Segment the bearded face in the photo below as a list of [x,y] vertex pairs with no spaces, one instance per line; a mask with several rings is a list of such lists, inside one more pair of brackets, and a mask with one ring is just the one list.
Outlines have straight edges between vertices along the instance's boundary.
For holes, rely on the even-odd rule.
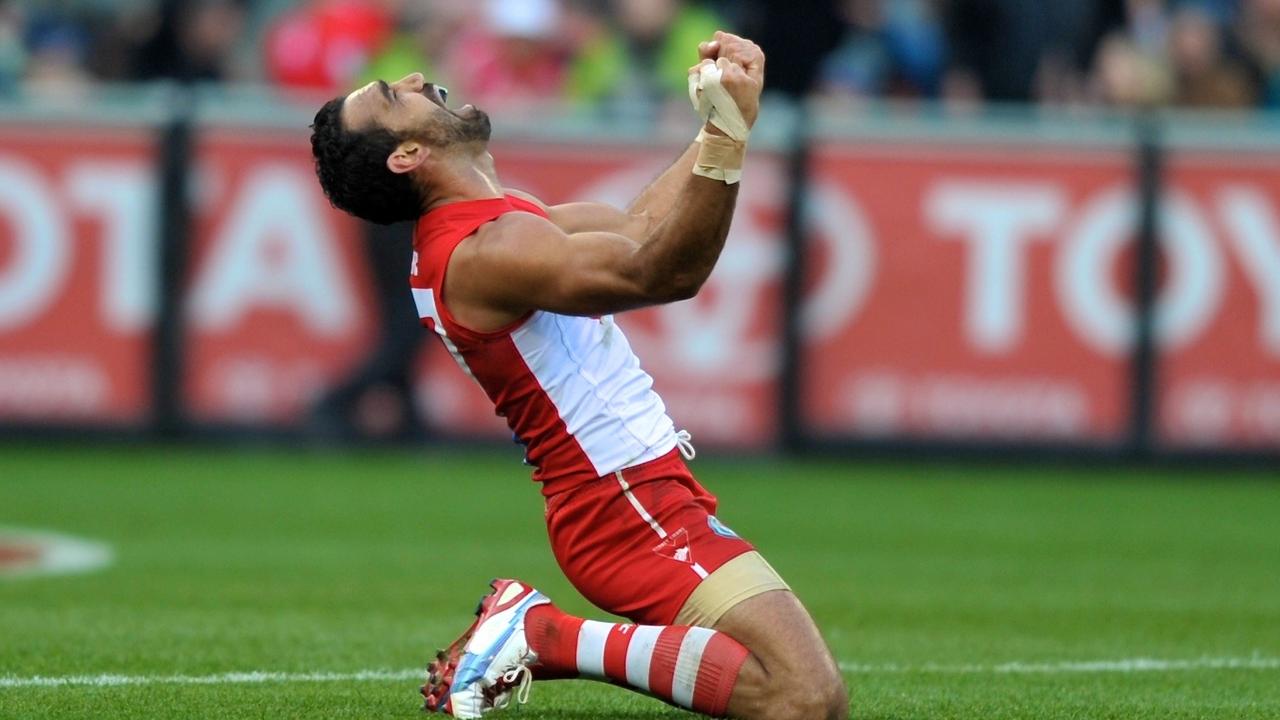
[[432,113],[419,128],[408,130],[408,135],[434,148],[446,149],[452,146],[477,143],[487,144],[490,138],[492,129],[489,114],[471,105],[467,105],[458,111],[453,111],[444,106],[442,101],[441,107],[444,112]]
[[421,74],[415,73],[393,83],[377,80],[347,96],[342,112],[344,126],[354,131],[377,127],[405,140],[415,140],[437,150],[465,144],[487,143],[492,132],[488,114],[469,103],[455,110],[446,105],[447,89],[424,81]]

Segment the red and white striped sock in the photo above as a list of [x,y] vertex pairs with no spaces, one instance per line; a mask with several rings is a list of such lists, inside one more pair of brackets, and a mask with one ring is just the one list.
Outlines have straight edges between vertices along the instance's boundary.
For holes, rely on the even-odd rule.
[[750,651],[728,635],[705,628],[684,626],[651,626],[598,622],[570,616],[549,604],[530,609],[525,622],[525,631],[531,647],[539,657],[534,676],[541,679],[583,677],[608,681],[650,694],[684,708],[716,717],[724,715],[740,670]]

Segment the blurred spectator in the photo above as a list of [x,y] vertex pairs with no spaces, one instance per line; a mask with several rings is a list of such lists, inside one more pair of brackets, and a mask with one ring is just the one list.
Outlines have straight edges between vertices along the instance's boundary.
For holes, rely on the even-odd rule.
[[141,41],[134,63],[132,77],[142,80],[164,78],[196,82],[222,81],[231,78],[230,63],[233,48],[243,29],[244,9],[240,4],[231,0],[165,0],[159,4],[154,32]]
[[1243,6],[1236,22],[1236,34],[1258,77],[1261,87],[1260,98],[1264,106],[1270,108],[1280,108],[1280,0],[1243,0]]
[[1230,27],[1238,17],[1242,3],[1249,0],[1183,0],[1183,2],[1193,2],[1211,16],[1220,28]]
[[378,79],[392,81],[414,72],[421,72],[429,81],[449,87],[452,81],[445,68],[448,51],[452,39],[458,36],[466,25],[472,3],[467,0],[438,0],[431,3],[408,2],[397,19],[396,28],[393,35],[376,53],[361,74],[359,85]]
[[0,97],[14,93],[22,76],[26,60],[26,53],[22,36],[25,21],[22,9],[16,0],[0,0]]
[[1139,51],[1150,57],[1162,56],[1166,51],[1169,23],[1165,0],[1125,0],[1125,28],[1129,37]]
[[485,0],[480,16],[458,38],[451,51],[446,72],[458,85],[459,97],[486,109],[510,112],[514,109],[533,106],[562,96],[568,50],[559,40],[562,12],[557,0]]
[[34,19],[27,31],[26,37],[27,55],[25,59],[24,75],[28,91],[59,101],[72,100],[87,88],[92,78],[84,68],[90,40],[87,32],[78,25],[65,17],[57,14],[47,14]]
[[943,92],[952,100],[970,101],[980,98],[997,101],[1028,101],[1037,99],[1058,102],[1075,100],[1076,88],[1083,88],[1086,65],[1093,52],[1099,7],[1097,0],[1076,0],[1069,2],[1054,0],[953,0],[947,4],[946,23],[951,49],[950,64]]
[[195,3],[188,0],[182,3],[184,12],[180,17],[178,36],[179,61],[188,79],[211,81],[223,81],[236,79],[237,73],[233,61],[234,51],[245,26],[245,12],[241,3],[230,0],[199,0]]
[[1093,99],[1103,104],[1122,107],[1150,106],[1167,102],[1172,95],[1171,81],[1166,67],[1157,58],[1143,51],[1137,43],[1122,33],[1112,33],[1100,45],[1096,61]]
[[[416,70],[453,89],[460,102],[473,102],[505,112],[565,97],[592,108],[653,110],[685,96],[685,69],[697,59],[693,48],[719,28],[739,28],[763,44],[770,57],[770,91],[800,96],[813,91],[857,97],[940,97],[955,104],[994,101],[1073,103],[1089,101],[1120,105],[1163,103],[1196,108],[1280,107],[1280,0],[763,0],[114,0],[0,1],[0,96],[22,89],[66,97],[95,82],[164,79],[213,82],[265,79],[279,86],[337,93],[377,77],[394,79]],[[740,22],[727,26],[723,12]]]
[[280,16],[269,30],[265,42],[266,75],[276,84],[293,89],[312,90],[332,94],[349,90],[375,53],[392,35],[395,19],[385,4],[355,0],[311,0]]
[[766,91],[798,99],[814,91],[823,60],[828,53],[837,47],[844,33],[839,4],[830,0],[791,0],[785,3],[772,0],[751,0],[744,29],[747,35],[757,40],[767,54],[768,64]]
[[580,3],[576,9],[581,26],[587,27],[569,73],[568,96],[575,101],[604,104],[611,107],[652,106],[673,98],[687,98],[687,69],[698,61],[697,44],[713,36],[716,30],[727,29],[717,15],[702,5],[681,0],[613,0],[607,7],[613,14],[607,17],[601,7]]
[[1256,94],[1249,77],[1243,66],[1225,54],[1221,32],[1215,20],[1204,7],[1190,3],[1182,5],[1176,12],[1170,25],[1169,52],[1175,83],[1175,102],[1183,107],[1202,108],[1243,108],[1255,104]]
[[843,41],[826,59],[821,69],[820,86],[827,93],[864,97],[885,96],[935,97],[939,93],[946,49],[944,34],[932,0],[843,0],[842,14],[847,26]]

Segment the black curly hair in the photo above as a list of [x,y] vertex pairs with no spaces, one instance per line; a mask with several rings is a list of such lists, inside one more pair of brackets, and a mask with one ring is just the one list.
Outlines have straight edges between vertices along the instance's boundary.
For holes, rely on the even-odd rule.
[[312,126],[311,144],[317,176],[326,195],[333,206],[365,220],[383,224],[416,220],[422,212],[422,194],[408,174],[393,173],[386,165],[387,159],[404,138],[380,126],[354,132],[343,127],[340,115],[346,98],[338,97],[325,104],[316,114]]

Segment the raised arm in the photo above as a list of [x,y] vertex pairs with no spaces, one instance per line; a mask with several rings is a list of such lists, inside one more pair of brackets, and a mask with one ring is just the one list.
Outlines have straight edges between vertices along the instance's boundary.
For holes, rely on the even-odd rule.
[[[706,164],[696,155],[681,172],[669,170],[638,198],[650,203],[666,202],[670,205],[663,213],[611,214],[597,206],[577,208],[577,217],[564,218],[565,209],[553,209],[551,222],[531,214],[515,213],[504,216],[458,246],[449,264],[445,291],[452,313],[464,324],[483,331],[503,326],[532,309],[542,309],[568,314],[597,315],[693,297],[707,279],[724,245],[736,201],[737,185],[692,173],[693,163]],[[749,126],[755,122],[763,79],[763,55],[755,62],[740,64],[723,56],[717,60],[723,86]],[[759,49],[743,39],[738,52]],[[608,229],[590,229],[596,223],[613,226]],[[707,132],[718,132],[709,124]]]
[[[603,203],[589,202],[576,202],[545,207],[552,222],[568,233],[599,231],[622,234],[643,243],[654,226],[664,221],[674,208],[676,199],[692,170],[700,149],[700,143],[695,141],[660,175],[641,191],[624,210]],[[714,38],[698,45],[699,60],[725,58],[743,68],[748,74],[763,84],[765,57],[760,48],[751,41],[730,33],[717,32]],[[531,195],[517,191],[512,191],[532,201],[542,204]]]
[[451,258],[446,279],[446,297],[451,311],[464,325],[483,331],[503,327],[533,308],[574,315],[602,315],[649,305],[671,302],[692,297],[700,289],[722,249],[737,195],[737,187],[691,175],[685,192],[665,222],[658,225],[644,243],[620,234],[605,232],[566,233],[548,220],[529,214],[514,213],[505,216],[459,246]]
[[[684,179],[692,170],[700,150],[699,143],[694,141],[674,163],[639,194],[627,209],[627,213],[633,215],[644,215],[660,221],[670,212]],[[753,42],[731,33],[718,31],[712,40],[700,44],[698,49],[699,61],[725,59],[741,67],[747,75],[763,86],[765,61],[764,52]],[[710,127],[708,132],[719,133],[717,129]],[[754,123],[754,114],[750,122]]]

